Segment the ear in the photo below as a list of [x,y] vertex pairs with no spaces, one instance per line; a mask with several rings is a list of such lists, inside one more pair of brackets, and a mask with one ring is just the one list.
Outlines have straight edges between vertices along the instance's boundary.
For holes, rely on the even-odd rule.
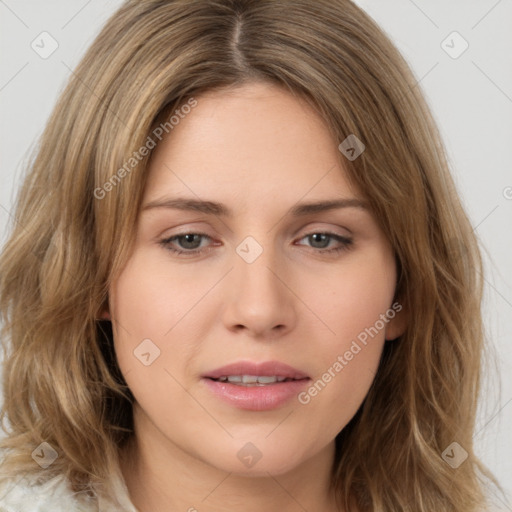
[[385,338],[388,342],[396,339],[403,335],[406,329],[408,321],[408,311],[406,307],[396,300],[387,312],[388,322],[385,329]]
[[108,299],[107,299],[101,309],[99,315],[99,320],[107,320],[111,321],[111,317],[109,309]]

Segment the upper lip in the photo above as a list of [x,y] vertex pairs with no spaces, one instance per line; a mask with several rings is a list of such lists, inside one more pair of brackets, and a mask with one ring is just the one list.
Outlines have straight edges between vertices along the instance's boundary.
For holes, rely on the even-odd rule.
[[277,361],[269,361],[257,363],[248,361],[239,361],[224,366],[208,372],[203,375],[204,378],[208,378],[217,379],[224,376],[240,376],[244,375],[259,376],[281,376],[297,380],[301,379],[310,378],[307,374],[288,365]]

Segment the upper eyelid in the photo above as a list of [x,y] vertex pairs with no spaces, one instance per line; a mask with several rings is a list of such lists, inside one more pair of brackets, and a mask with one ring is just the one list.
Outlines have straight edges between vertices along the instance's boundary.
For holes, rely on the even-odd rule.
[[[303,237],[313,233],[329,233],[338,236],[348,238],[354,235],[348,227],[338,225],[336,228],[332,227],[322,227],[313,225],[309,227],[291,230],[295,238],[303,229],[304,231]],[[211,230],[209,228],[205,229],[198,227],[197,228],[190,226],[191,227],[186,227],[172,235],[167,236],[163,238],[171,238],[174,236],[178,236],[188,234],[200,234],[211,238],[215,238],[215,235],[211,235],[206,232]],[[307,224],[333,224],[330,223],[319,221],[312,221]],[[349,234],[337,233],[335,229],[341,229],[347,232]],[[194,221],[192,224],[196,224]]]
[[[310,235],[319,233],[326,234],[333,236],[338,236],[342,238],[349,238],[353,235],[346,235],[338,233],[331,229],[327,228],[321,229],[312,229],[308,230],[300,236],[300,239]],[[186,235],[193,234],[202,236],[214,239],[215,237],[209,234],[198,229],[198,230],[191,229],[165,236],[161,239],[167,240]],[[293,236],[295,238],[300,235],[297,234]]]

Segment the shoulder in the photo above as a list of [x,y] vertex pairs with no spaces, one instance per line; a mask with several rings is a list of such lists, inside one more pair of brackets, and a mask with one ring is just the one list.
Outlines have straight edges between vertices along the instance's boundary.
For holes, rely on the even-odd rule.
[[78,494],[73,492],[64,476],[57,476],[46,481],[32,477],[22,477],[0,479],[0,512],[97,512],[97,507],[95,500],[82,493]]
[[124,480],[119,474],[114,472],[111,476],[107,492],[101,487],[94,487],[94,496],[90,496],[85,493],[73,492],[65,476],[59,475],[47,480],[43,480],[43,475],[28,477],[24,476],[0,478],[0,512],[134,512],[138,512],[131,500]]

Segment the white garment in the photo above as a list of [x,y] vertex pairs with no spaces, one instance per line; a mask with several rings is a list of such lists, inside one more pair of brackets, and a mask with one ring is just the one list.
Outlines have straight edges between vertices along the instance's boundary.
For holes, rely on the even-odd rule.
[[138,512],[130,500],[125,483],[118,476],[114,481],[116,490],[116,499],[105,497],[92,498],[82,493],[74,493],[71,489],[67,480],[64,476],[57,476],[44,483],[40,483],[35,478],[21,477],[0,480],[0,512]]

